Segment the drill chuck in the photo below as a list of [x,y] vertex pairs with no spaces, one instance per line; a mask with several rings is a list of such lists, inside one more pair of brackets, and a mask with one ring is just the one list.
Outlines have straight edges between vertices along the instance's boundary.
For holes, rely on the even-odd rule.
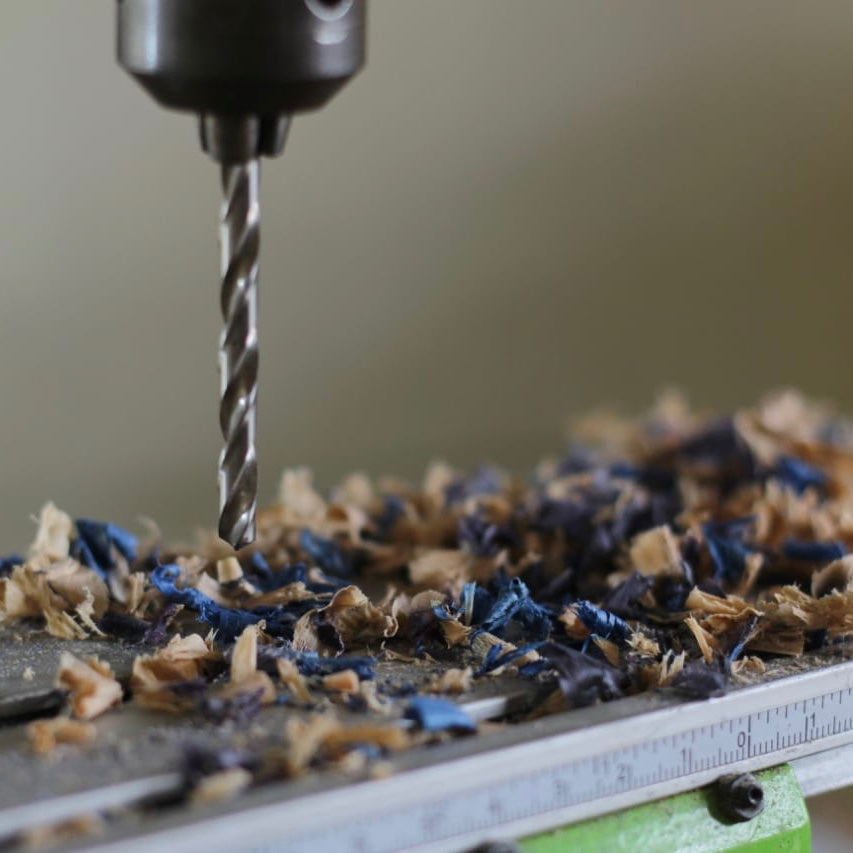
[[321,107],[363,66],[365,57],[366,0],[118,0],[118,62],[159,102],[165,107],[196,112],[201,119],[202,147],[222,163],[244,162],[256,156],[280,154],[286,133],[288,115]]

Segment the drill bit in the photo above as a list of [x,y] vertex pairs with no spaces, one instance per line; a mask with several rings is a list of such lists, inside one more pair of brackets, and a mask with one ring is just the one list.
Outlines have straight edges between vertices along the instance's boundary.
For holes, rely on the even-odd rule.
[[242,163],[222,165],[223,200],[220,227],[223,328],[220,343],[220,424],[225,443],[219,461],[219,487],[220,501],[219,536],[237,549],[254,541],[257,498],[256,418],[258,366],[257,293],[260,220],[259,205],[259,160],[252,159]]

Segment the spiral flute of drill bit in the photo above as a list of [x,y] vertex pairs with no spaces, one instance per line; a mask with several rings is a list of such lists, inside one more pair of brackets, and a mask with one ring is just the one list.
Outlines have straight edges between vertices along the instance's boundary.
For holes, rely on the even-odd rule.
[[257,461],[255,448],[258,365],[257,296],[260,218],[259,213],[259,161],[251,160],[245,163],[222,166],[222,177],[224,196],[220,227],[222,284],[221,305],[224,324],[220,344],[220,424],[225,443],[220,457],[219,472],[220,511],[219,535],[237,549],[254,541],[257,500]]

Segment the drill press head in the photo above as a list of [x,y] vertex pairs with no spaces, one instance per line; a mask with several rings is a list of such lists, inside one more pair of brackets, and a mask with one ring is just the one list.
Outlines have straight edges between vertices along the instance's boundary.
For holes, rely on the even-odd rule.
[[202,147],[222,164],[246,162],[262,155],[275,157],[283,148],[290,114],[322,107],[362,66],[365,58],[366,0],[118,0],[118,61],[161,105],[199,114]]

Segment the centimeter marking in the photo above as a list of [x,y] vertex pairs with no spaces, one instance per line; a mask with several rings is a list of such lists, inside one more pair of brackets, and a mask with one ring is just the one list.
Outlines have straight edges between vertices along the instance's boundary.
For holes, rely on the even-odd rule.
[[460,742],[458,758],[424,764],[383,779],[346,785],[284,800],[265,793],[266,800],[196,823],[160,830],[104,849],[127,851],[146,850],[161,842],[177,853],[201,848],[290,853],[332,849],[377,853],[406,849],[437,851],[464,849],[484,841],[516,838],[706,785],[725,773],[761,769],[853,742],[853,660],[739,690],[719,698],[653,708],[631,699],[507,728],[494,748],[478,746],[479,738]]

